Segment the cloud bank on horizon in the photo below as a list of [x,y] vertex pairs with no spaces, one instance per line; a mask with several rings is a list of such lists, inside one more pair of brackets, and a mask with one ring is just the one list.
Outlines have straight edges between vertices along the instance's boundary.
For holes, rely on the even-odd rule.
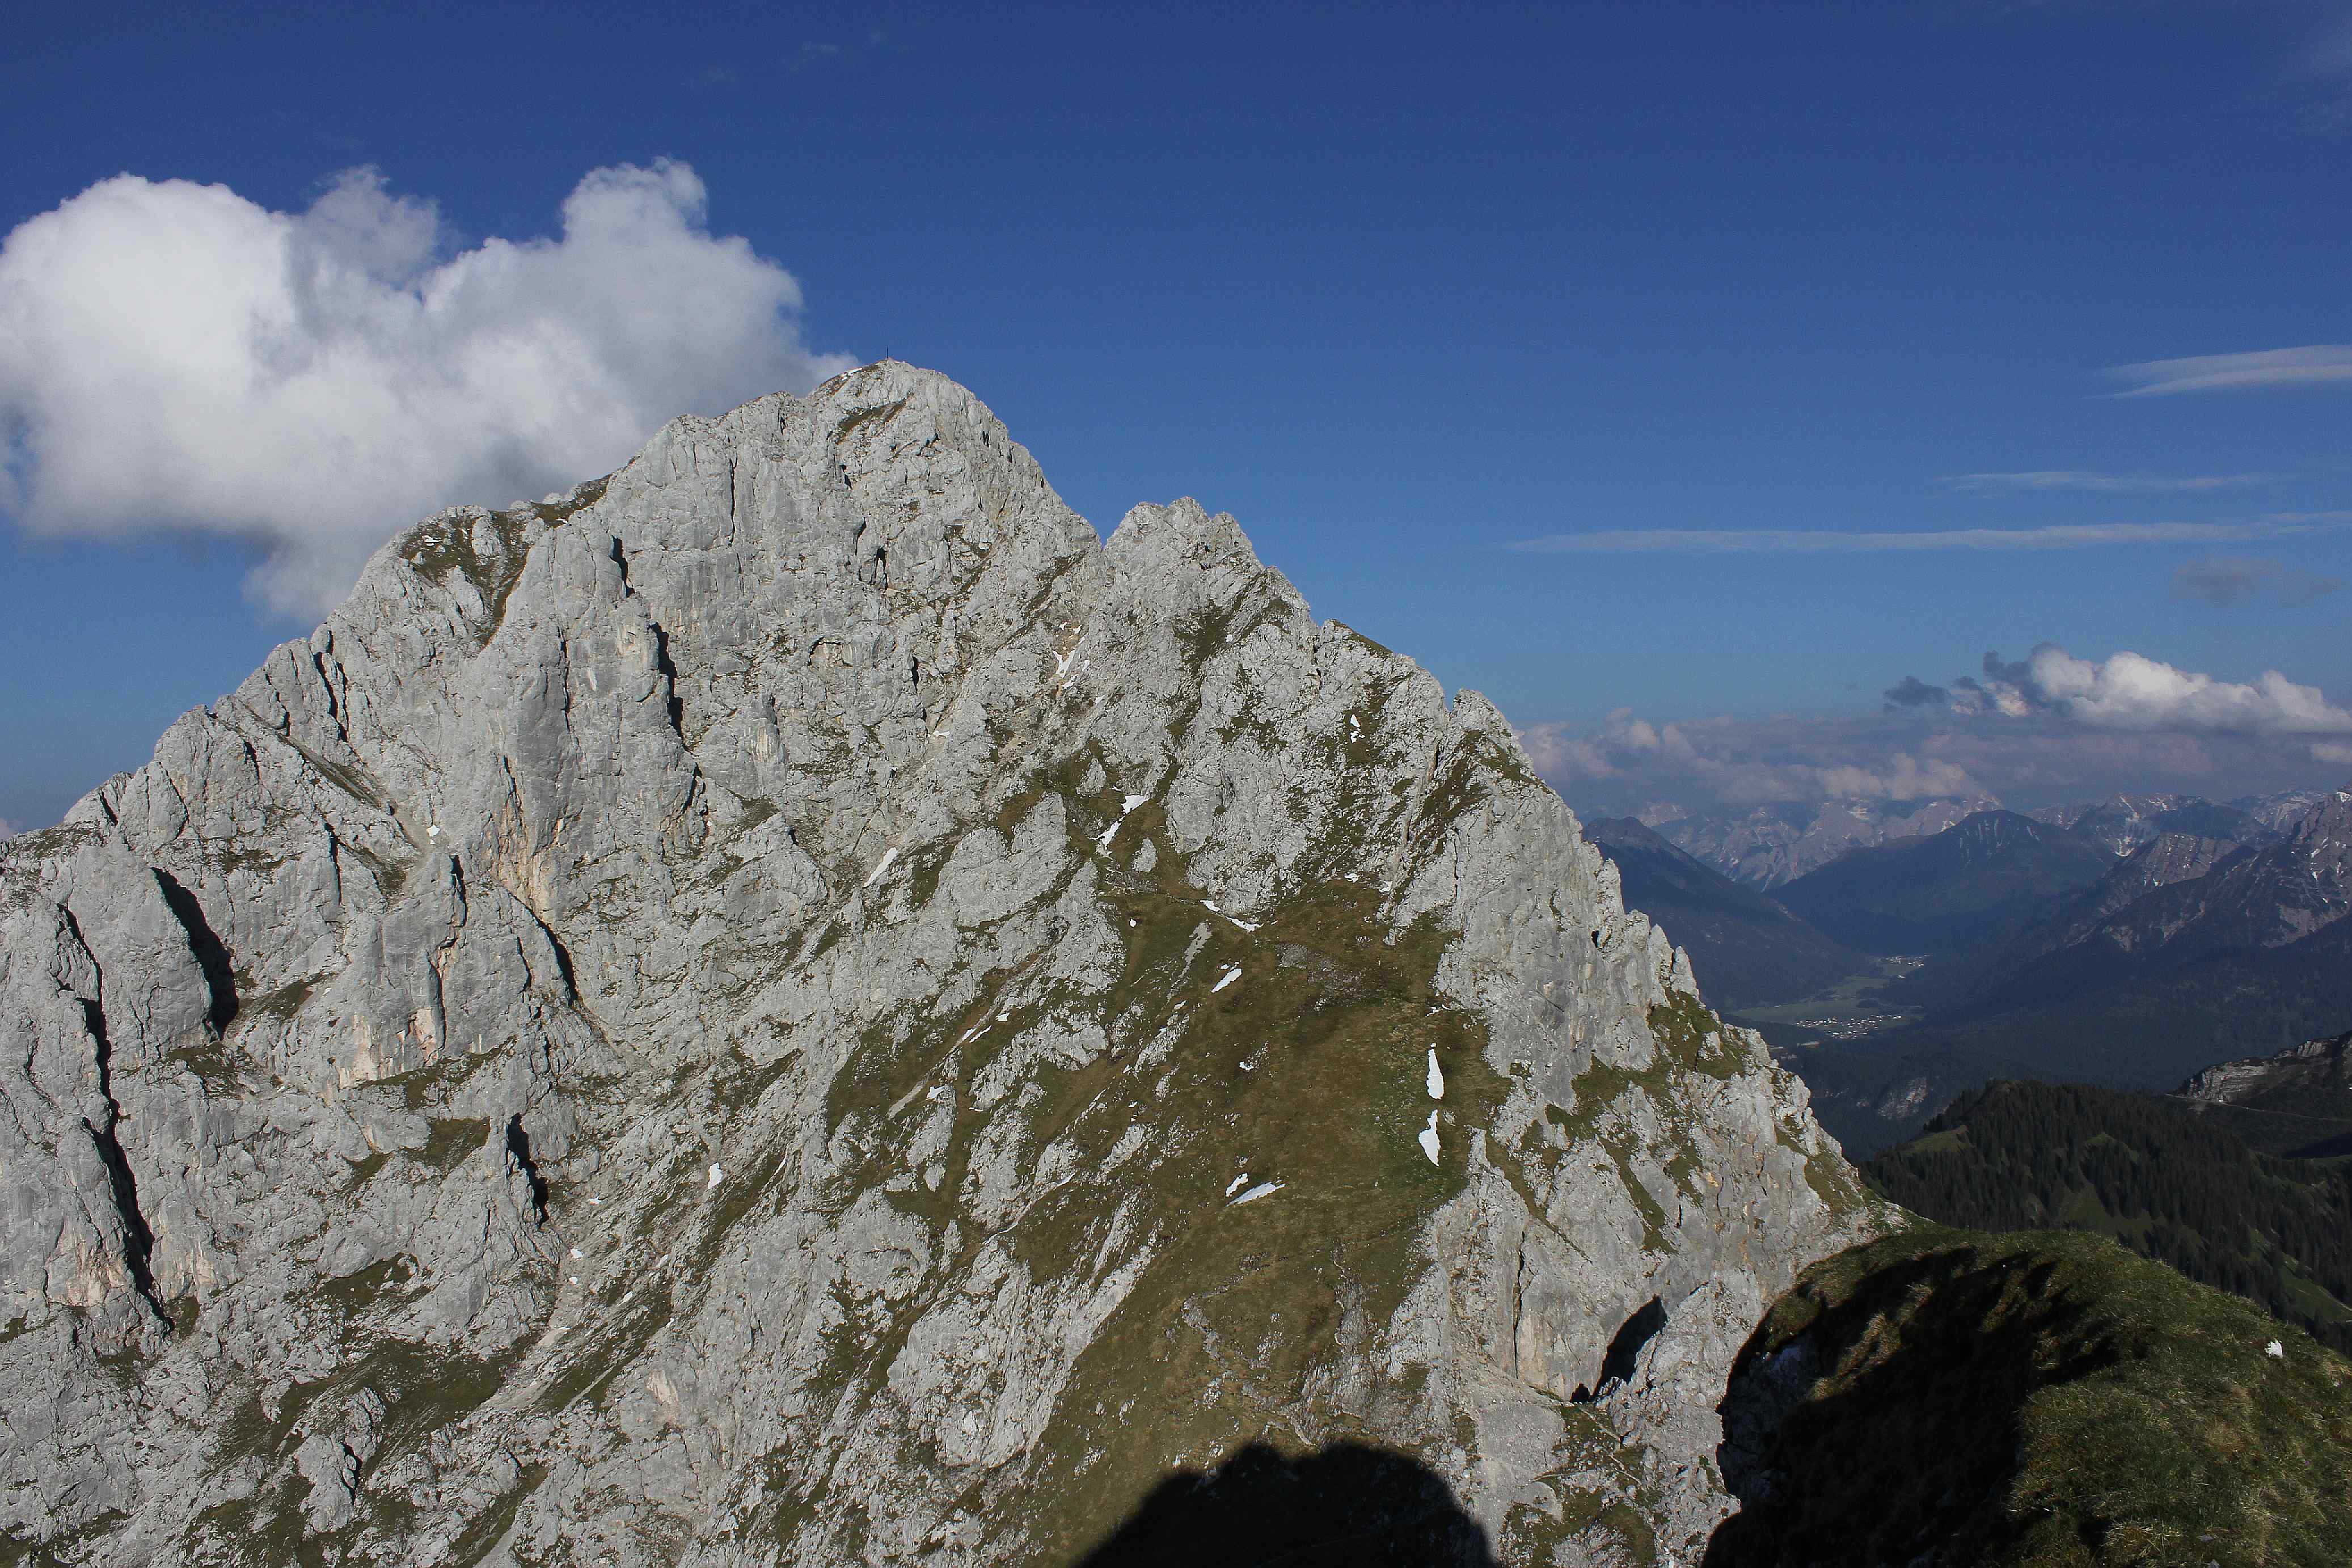
[[803,391],[856,361],[810,351],[800,336],[798,282],[744,240],[709,232],[705,184],[684,162],[593,169],[562,202],[561,237],[457,245],[431,201],[393,193],[373,168],[343,171],[303,213],[273,212],[223,186],[120,174],[18,225],[0,246],[0,504],[36,533],[116,537],[163,528],[251,539],[265,552],[253,587],[272,606],[300,616],[323,612],[346,593],[368,555],[397,529],[457,500],[499,505],[610,471],[677,413],[719,410],[769,391]]
[[2148,789],[2163,779],[2186,787],[2227,776],[2293,775],[2315,763],[2352,766],[2352,712],[2273,670],[2251,682],[2229,682],[2126,651],[2094,661],[2045,643],[2018,662],[1986,653],[1979,673],[1937,685],[1909,674],[1886,690],[1881,715],[1845,718],[1714,718],[1656,724],[1621,708],[1600,726],[1531,725],[1519,734],[1538,770],[1572,800],[1624,810],[1661,800],[1687,807],[1844,800],[1905,802],[1948,798],[1988,802],[2010,794],[2089,796],[2121,788]]
[[2024,661],[2005,664],[1995,652],[1984,655],[1981,677],[1961,676],[1944,688],[1908,675],[1884,694],[1893,708],[1916,708],[1941,705],[1957,716],[2020,717],[2044,712],[2091,728],[2271,737],[2322,737],[2352,734],[2352,713],[2329,702],[2320,688],[2295,684],[2277,671],[2266,671],[2252,683],[2232,683],[2189,671],[2126,650],[2098,663],[2075,657],[2054,643],[2038,645]]

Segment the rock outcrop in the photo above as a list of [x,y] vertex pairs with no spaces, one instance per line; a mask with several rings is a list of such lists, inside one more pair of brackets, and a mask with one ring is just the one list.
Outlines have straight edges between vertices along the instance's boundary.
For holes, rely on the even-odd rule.
[[1703,1009],[1688,962],[1638,915],[1493,707],[1308,608],[1227,518],[1189,501],[1135,509],[1106,546],[970,392],[889,361],[714,419],[678,419],[616,475],[536,505],[445,512],[381,551],[346,606],[49,828],[0,845],[0,1532],[66,1561],[155,1563],[1030,1563],[1077,1559],[1180,1467],[1207,1468],[1258,1439],[1289,1453],[1350,1442],[1412,1456],[1444,1478],[1505,1562],[1603,1563],[1691,1552],[1732,1505],[1714,1467],[1724,1377],[1763,1309],[1805,1263],[1881,1224],[1792,1076]]

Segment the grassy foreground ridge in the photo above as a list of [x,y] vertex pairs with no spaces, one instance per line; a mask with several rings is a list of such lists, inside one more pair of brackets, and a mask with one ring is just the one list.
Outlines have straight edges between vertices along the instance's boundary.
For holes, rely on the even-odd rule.
[[1742,1354],[1727,1403],[1727,1477],[1751,1500],[1715,1538],[1706,1568],[1810,1563],[2170,1565],[2344,1565],[2352,1551],[2352,1363],[2239,1299],[2195,1283],[2101,1237],[2059,1231],[1991,1236],[1926,1224],[1823,1260],[1777,1302]]

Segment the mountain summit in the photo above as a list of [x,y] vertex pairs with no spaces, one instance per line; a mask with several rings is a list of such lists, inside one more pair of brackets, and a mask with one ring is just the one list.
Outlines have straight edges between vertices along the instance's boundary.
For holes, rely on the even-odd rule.
[[[1103,544],[977,399],[943,377],[889,361],[717,417],[676,420],[617,474],[539,503],[440,514],[379,552],[347,604],[50,828],[0,846],[1,1377],[7,1537],[108,1563],[1065,1563],[1107,1539],[1165,1482],[1244,1453],[1381,1450],[1435,1474],[1497,1552],[1572,1563],[1695,1552],[1731,1504],[1713,1465],[1726,1374],[1765,1305],[1806,1262],[1876,1227],[1871,1205],[1761,1041],[1706,1012],[1687,960],[1638,915],[1492,706],[1309,610],[1228,518],[1189,501],[1135,509]],[[1365,1504],[1394,1529],[1428,1516],[1429,1492],[1406,1484]]]

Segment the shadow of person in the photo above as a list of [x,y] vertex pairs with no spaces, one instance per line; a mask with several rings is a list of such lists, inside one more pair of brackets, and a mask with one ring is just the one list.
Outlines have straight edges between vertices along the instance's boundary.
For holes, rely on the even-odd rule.
[[1263,1443],[1252,1443],[1209,1473],[1181,1469],[1161,1481],[1124,1524],[1081,1560],[1079,1568],[1498,1568],[1483,1527],[1465,1511],[1442,1476],[1408,1455],[1345,1442],[1293,1459]]

